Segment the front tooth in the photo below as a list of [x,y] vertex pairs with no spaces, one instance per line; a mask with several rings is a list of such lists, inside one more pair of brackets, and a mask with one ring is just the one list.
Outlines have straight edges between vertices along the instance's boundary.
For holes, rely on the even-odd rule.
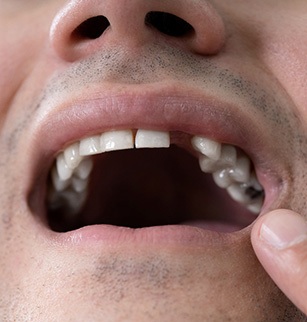
[[101,147],[100,146],[100,136],[98,135],[90,137],[81,140],[80,143],[79,152],[81,156],[87,156],[101,153],[102,151]]
[[79,152],[79,143],[75,143],[71,145],[64,150],[64,158],[66,163],[70,169],[74,169],[78,166],[82,159]]
[[73,171],[74,170],[70,169],[65,161],[63,153],[60,153],[57,158],[56,163],[57,171],[60,179],[64,181],[65,181],[71,178]]
[[192,144],[194,148],[204,155],[213,160],[217,160],[220,158],[221,154],[222,147],[220,143],[210,139],[203,137],[196,136],[192,138]]
[[102,152],[109,151],[121,150],[128,149],[132,149],[134,146],[133,134],[131,130],[120,130],[118,131],[111,131],[103,133],[100,137],[100,145]]
[[169,132],[156,131],[139,129],[136,134],[135,143],[135,147],[138,148],[168,148],[170,145],[170,136]]

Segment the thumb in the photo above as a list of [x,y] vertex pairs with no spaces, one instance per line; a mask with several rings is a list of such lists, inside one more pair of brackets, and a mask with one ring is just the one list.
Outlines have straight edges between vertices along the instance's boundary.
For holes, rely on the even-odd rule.
[[292,211],[279,209],[281,210],[275,210],[264,215],[254,224],[251,237],[253,247],[258,258],[264,268],[278,286],[285,294],[303,313],[307,314],[307,222],[302,216]]

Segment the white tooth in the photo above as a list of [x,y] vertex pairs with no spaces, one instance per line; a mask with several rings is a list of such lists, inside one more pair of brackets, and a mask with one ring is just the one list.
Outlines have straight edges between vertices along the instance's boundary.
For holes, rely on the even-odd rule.
[[58,155],[56,161],[57,171],[60,179],[64,181],[70,179],[72,175],[73,170],[69,168],[65,161],[63,153],[62,153]]
[[236,149],[234,146],[228,145],[222,145],[220,158],[219,158],[218,162],[220,170],[221,169],[226,168],[230,168],[234,167],[236,163],[237,155]]
[[79,153],[79,143],[75,143],[71,145],[64,150],[64,158],[66,163],[70,169],[74,169],[78,166],[82,159],[82,158]]
[[230,170],[228,169],[222,169],[224,170],[220,170],[213,173],[213,177],[214,181],[219,187],[224,188],[228,188],[232,183],[233,185],[234,181],[232,177],[230,175]]
[[101,147],[100,146],[100,135],[96,135],[98,136],[94,136],[83,139],[80,142],[79,152],[81,156],[87,156],[101,153],[102,151]]
[[59,192],[64,190],[68,187],[70,183],[70,179],[66,180],[64,180],[60,179],[58,172],[56,168],[57,167],[53,167],[52,171],[51,172],[51,177],[54,189],[55,189],[55,191]]
[[219,168],[219,167],[216,160],[213,160],[205,156],[200,156],[199,159],[199,164],[202,171],[206,173],[212,173],[218,170]]
[[149,130],[139,129],[136,134],[135,143],[135,147],[138,148],[168,148],[170,145],[170,136],[169,132],[155,131]]
[[72,190],[65,190],[61,195],[61,196],[65,201],[67,206],[69,206],[69,212],[66,212],[65,215],[72,215],[78,213],[81,209],[86,199],[86,192],[80,193],[78,193]]
[[88,184],[88,180],[86,179],[82,179],[76,176],[73,176],[72,179],[71,184],[73,189],[77,192],[82,192],[86,190]]
[[250,176],[250,178],[249,183],[248,183],[250,187],[254,188],[254,190],[258,191],[262,191],[263,189],[263,188],[259,182],[256,177],[256,174],[253,172]]
[[247,206],[247,207],[252,213],[259,214],[261,210],[263,203],[263,198],[259,198],[256,202]]
[[86,159],[83,159],[77,168],[76,168],[74,173],[80,178],[83,179],[87,179],[89,176],[93,167],[93,163],[92,159],[88,158],[84,158]]
[[242,157],[238,157],[236,164],[236,165],[230,172],[232,178],[237,182],[242,182],[240,183],[248,182],[250,178],[250,162],[249,158],[245,156],[240,156]]
[[221,153],[221,145],[220,143],[210,139],[203,137],[196,136],[192,138],[192,143],[193,147],[204,155],[211,159],[216,160],[220,159]]
[[102,152],[107,151],[111,151],[128,149],[132,149],[134,146],[133,134],[131,130],[120,130],[118,131],[112,131],[103,133],[100,137],[100,145]]
[[250,202],[250,198],[245,192],[246,188],[245,185],[239,184],[240,183],[235,183],[233,184],[227,188],[227,191],[232,198],[236,201],[243,204],[247,204]]

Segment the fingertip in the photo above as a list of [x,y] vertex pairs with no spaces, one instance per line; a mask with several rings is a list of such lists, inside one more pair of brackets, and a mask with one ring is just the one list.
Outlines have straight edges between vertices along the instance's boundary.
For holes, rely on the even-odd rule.
[[297,244],[307,239],[307,223],[303,216],[293,211],[285,209],[277,209],[279,210],[274,210],[260,217],[258,221],[254,225],[251,236],[253,244],[259,243],[264,243],[268,246],[277,249],[285,249],[292,246]]

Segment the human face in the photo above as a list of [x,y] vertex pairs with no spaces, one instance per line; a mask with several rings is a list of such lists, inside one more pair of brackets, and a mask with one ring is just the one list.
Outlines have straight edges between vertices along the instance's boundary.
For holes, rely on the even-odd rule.
[[[0,167],[0,254],[1,262],[0,289],[0,320],[47,321],[300,321],[304,318],[277,288],[257,261],[250,243],[250,230],[256,217],[212,184],[210,175],[198,171],[199,152],[195,140],[210,139],[216,149],[226,148],[252,163],[250,172],[256,172],[256,180],[249,190],[255,198],[245,197],[249,206],[254,202],[261,214],[278,207],[290,208],[305,215],[306,176],[307,66],[307,5],[305,0],[169,0],[161,1],[129,0],[45,0],[0,0],[0,86],[2,90],[0,98],[1,127],[0,146],[1,160]],[[132,147],[134,139],[140,147],[148,132],[139,130],[153,130],[148,139],[160,141],[153,146],[178,145],[180,149],[136,149],[99,153],[83,162],[95,162],[88,184],[88,195],[82,209],[83,193],[73,193],[71,186],[56,194],[50,178],[55,160],[60,164],[63,151],[68,159],[75,150],[67,149],[81,140],[85,150],[91,150],[87,141],[98,142],[98,135],[104,133],[106,148],[113,144],[106,137],[120,133],[122,148]],[[77,168],[72,175],[82,191],[86,182],[78,180]],[[222,164],[223,173],[230,174],[235,168]],[[69,177],[72,171],[64,167],[61,175]],[[66,185],[69,180],[59,180],[57,185]]]

